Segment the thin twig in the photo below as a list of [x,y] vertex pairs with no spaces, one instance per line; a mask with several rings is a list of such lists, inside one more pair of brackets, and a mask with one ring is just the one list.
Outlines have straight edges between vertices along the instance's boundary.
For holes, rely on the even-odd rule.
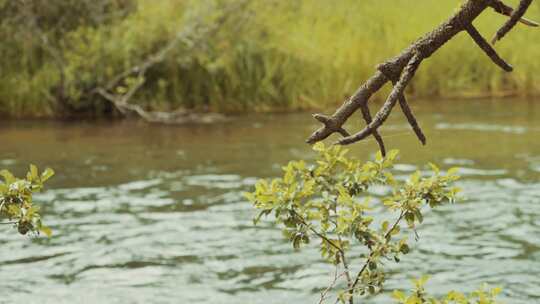
[[321,304],[327,299],[327,295],[333,288],[336,284],[338,279],[346,273],[340,273],[342,274],[338,275],[339,266],[337,264],[336,266],[332,282],[330,284],[322,293],[321,291],[321,295],[320,299],[319,304]]
[[[340,253],[342,265],[343,265],[347,283],[347,287],[350,288],[352,285],[352,280],[350,274],[349,264],[348,264],[344,250],[341,250]],[[333,209],[334,213],[337,217],[338,214],[337,201],[337,199],[336,199],[333,204]],[[337,236],[340,244],[341,246],[342,244],[342,239],[338,232]],[[353,299],[352,294],[349,300],[349,304],[353,304]],[[336,230],[338,227],[337,222],[333,222],[335,226]]]
[[[358,273],[349,291],[350,294],[354,294],[354,290],[359,282],[362,275],[371,261],[371,259],[373,256],[374,252],[372,251],[366,260],[366,261]],[[398,218],[384,236],[385,241],[385,245],[389,243],[389,237],[403,218],[406,212],[402,211],[401,212]]]
[[[337,250],[340,256],[341,261],[344,268],[344,274],[347,280],[348,288],[352,288],[352,279],[350,276],[350,272],[345,253],[342,247],[338,246],[334,242],[323,235],[316,230],[304,220],[304,218],[298,214],[295,210],[291,210],[292,214],[305,226],[313,233],[320,238],[329,244]],[[349,304],[353,304],[353,300],[352,295],[349,300]],[[342,243],[341,238],[338,234],[338,240],[341,245]]]
[[[340,251],[341,261],[343,266],[345,271],[344,271],[346,278],[348,286],[349,286],[352,284],[352,280],[350,276],[349,264],[348,264],[346,256],[344,250],[342,250]],[[337,235],[339,243],[342,244],[341,236],[339,234]]]
[[317,231],[310,225],[305,221],[303,217],[298,214],[295,210],[291,210],[291,211],[295,217],[297,217],[304,226],[309,227],[307,228],[317,236],[325,241],[340,252],[341,253],[343,253],[343,249],[339,246],[337,245],[325,236],[320,233]]

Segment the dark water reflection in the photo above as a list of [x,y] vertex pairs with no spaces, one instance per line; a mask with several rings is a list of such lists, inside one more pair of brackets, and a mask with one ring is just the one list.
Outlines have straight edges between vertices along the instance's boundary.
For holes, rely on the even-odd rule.
[[[54,167],[59,174],[51,181],[50,190],[39,196],[47,222],[55,230],[54,238],[30,240],[5,231],[0,234],[0,284],[0,303],[315,303],[321,288],[330,280],[331,268],[322,263],[315,248],[296,253],[283,241],[279,231],[267,223],[258,228],[252,226],[253,209],[240,195],[252,186],[257,178],[277,175],[281,165],[291,159],[314,157],[302,140],[317,126],[308,113],[281,115],[253,115],[215,126],[170,127],[131,122],[80,122],[76,123],[22,122],[1,123],[0,165],[21,174],[29,162]],[[401,149],[401,157],[397,169],[406,175],[428,161],[439,163],[442,167],[459,166],[464,179],[460,182],[466,201],[430,212],[420,230],[421,239],[402,263],[392,266],[393,274],[387,288],[409,288],[409,276],[427,273],[433,275],[428,287],[438,294],[456,288],[468,290],[483,283],[504,286],[508,304],[540,302],[540,107],[538,103],[514,100],[496,101],[453,101],[417,102],[414,107],[428,135],[428,147],[420,147],[399,113],[395,113],[383,130],[388,146]],[[376,147],[372,140],[355,146],[352,152],[361,158],[370,158]],[[386,295],[381,295],[368,302],[387,303]]]

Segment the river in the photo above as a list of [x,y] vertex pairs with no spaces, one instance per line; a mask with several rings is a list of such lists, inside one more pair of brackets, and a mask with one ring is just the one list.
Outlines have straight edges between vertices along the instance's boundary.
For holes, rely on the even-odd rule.
[[[315,247],[297,252],[282,238],[279,228],[265,222],[255,228],[251,222],[255,212],[242,196],[258,178],[278,176],[281,166],[289,160],[315,157],[303,140],[318,126],[308,113],[262,114],[239,116],[226,123],[200,126],[163,126],[131,121],[84,121],[80,122],[12,121],[0,123],[0,166],[22,175],[30,163],[54,168],[57,173],[44,193],[37,196],[45,221],[55,232],[51,239],[22,237],[5,224],[0,227],[0,303],[317,303],[320,291],[330,282],[332,267],[322,262]],[[392,274],[387,283],[387,290],[410,287],[409,277],[430,273],[429,289],[438,295],[453,289],[468,291],[484,283],[505,288],[502,299],[509,303],[540,303],[540,105],[537,101],[509,100],[461,100],[413,101],[412,105],[428,137],[427,147],[420,145],[397,109],[382,130],[387,146],[401,151],[396,171],[408,175],[430,161],[444,168],[460,166],[462,201],[427,213],[419,230],[420,240],[412,244],[412,252],[395,265],[389,263]],[[377,147],[372,139],[352,146],[351,155],[364,159],[372,158]],[[387,293],[368,299],[365,303],[388,303]],[[359,117],[350,129],[360,127]]]

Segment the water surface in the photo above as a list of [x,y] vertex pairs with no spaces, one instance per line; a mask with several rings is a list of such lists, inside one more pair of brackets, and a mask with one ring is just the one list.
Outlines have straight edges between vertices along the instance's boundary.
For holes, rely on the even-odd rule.
[[[4,225],[0,234],[0,303],[316,303],[319,291],[330,281],[332,268],[322,262],[316,249],[294,252],[283,239],[278,228],[266,223],[254,228],[251,220],[255,212],[242,197],[243,192],[250,189],[257,178],[278,176],[281,165],[292,159],[313,158],[310,148],[303,143],[308,134],[318,126],[308,113],[245,115],[226,123],[209,126],[161,126],[129,121],[107,122],[5,122],[0,125],[0,165],[21,175],[29,162],[52,167],[57,171],[46,192],[39,196],[46,222],[55,230],[52,239],[20,237]],[[398,111],[394,112],[382,131],[389,147],[401,149],[398,174],[409,174],[430,160],[444,167],[458,166],[462,175],[463,202],[428,213],[412,252],[396,265],[390,265],[392,273],[387,288],[409,288],[409,277],[426,273],[433,277],[427,287],[438,294],[454,288],[467,291],[483,283],[503,287],[506,303],[530,303],[540,301],[540,107],[534,101],[513,100],[491,101],[451,100],[414,102],[413,106],[428,137],[428,145],[422,148]],[[372,139],[354,146],[351,154],[363,159],[370,159],[377,148]],[[387,303],[386,294],[370,299],[369,303]],[[348,127],[360,128],[359,121]]]

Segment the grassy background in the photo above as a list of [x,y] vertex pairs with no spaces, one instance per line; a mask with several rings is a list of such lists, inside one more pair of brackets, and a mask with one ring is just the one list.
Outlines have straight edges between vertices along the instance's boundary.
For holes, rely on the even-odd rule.
[[[294,0],[252,0],[247,8],[233,12],[226,22],[210,35],[203,37],[196,49],[182,43],[166,56],[165,60],[148,70],[145,84],[132,100],[150,109],[168,110],[183,107],[190,109],[230,112],[291,110],[327,107],[339,103],[373,73],[375,65],[400,52],[403,48],[447,18],[461,4],[455,0],[416,0],[413,5],[410,0]],[[161,48],[195,19],[211,24],[227,5],[236,0],[159,0],[67,0],[63,2],[45,2],[45,7],[15,7],[6,0],[0,0],[0,36],[7,37],[0,47],[0,115],[16,117],[104,116],[113,114],[110,104],[91,92],[94,87],[104,85],[115,75],[143,60]],[[417,97],[540,95],[540,29],[520,26],[495,47],[516,68],[513,73],[505,73],[493,64],[466,35],[461,34],[423,64],[407,92]],[[506,19],[488,9],[475,23],[488,39]],[[531,19],[540,20],[540,3],[535,2],[528,15]],[[514,6],[518,1],[508,1]]]

